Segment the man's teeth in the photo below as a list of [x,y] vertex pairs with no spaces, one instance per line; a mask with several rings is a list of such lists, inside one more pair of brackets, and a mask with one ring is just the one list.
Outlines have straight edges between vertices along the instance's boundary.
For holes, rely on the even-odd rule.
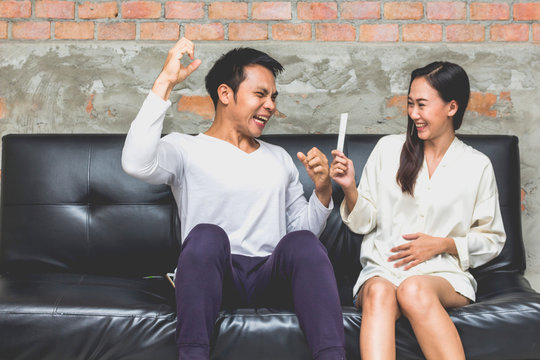
[[258,122],[262,122],[264,123],[268,121],[269,119],[268,117],[258,116],[254,116],[255,120],[260,121]]

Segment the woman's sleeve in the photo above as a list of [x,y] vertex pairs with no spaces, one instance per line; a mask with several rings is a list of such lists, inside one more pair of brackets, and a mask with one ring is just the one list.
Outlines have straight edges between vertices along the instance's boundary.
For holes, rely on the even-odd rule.
[[122,153],[122,166],[125,172],[132,176],[152,184],[173,184],[181,171],[182,157],[181,152],[176,150],[172,143],[168,141],[167,137],[161,138],[164,120],[166,112],[171,105],[171,101],[165,101],[151,91],[148,95],[134,120],[131,125],[127,135]]
[[377,210],[376,205],[377,193],[378,175],[380,167],[380,162],[381,142],[379,141],[370,155],[364,167],[358,187],[358,198],[356,203],[351,212],[348,211],[345,199],[343,201],[340,208],[340,211],[343,222],[348,226],[351,231],[360,234],[365,234],[370,232],[376,227],[377,221]]
[[479,186],[478,194],[476,199],[469,232],[464,237],[453,237],[457,250],[461,268],[465,271],[469,268],[477,267],[486,263],[496,257],[501,251],[504,245],[506,238],[504,227],[500,210],[499,199],[495,176],[491,163],[484,169]]

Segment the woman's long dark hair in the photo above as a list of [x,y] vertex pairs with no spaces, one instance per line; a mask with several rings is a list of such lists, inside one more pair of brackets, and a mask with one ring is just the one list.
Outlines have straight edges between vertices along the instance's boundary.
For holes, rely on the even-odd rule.
[[[469,79],[465,71],[458,65],[448,62],[433,62],[422,68],[416,69],[411,73],[411,78],[409,86],[409,93],[410,93],[412,81],[423,76],[427,81],[438,93],[441,98],[447,103],[455,99],[459,109],[453,117],[453,127],[455,131],[460,128],[466,108],[468,104],[470,93]],[[407,193],[414,197],[414,188],[418,174],[422,166],[424,157],[424,142],[418,138],[418,135],[414,121],[408,115],[406,141],[403,146],[400,158],[400,165],[396,177],[396,181],[401,188],[403,193]]]

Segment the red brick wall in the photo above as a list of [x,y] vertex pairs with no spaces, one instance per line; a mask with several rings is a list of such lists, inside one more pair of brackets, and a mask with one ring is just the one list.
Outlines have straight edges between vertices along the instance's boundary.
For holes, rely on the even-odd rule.
[[259,41],[263,40],[286,41],[409,42],[475,43],[524,42],[540,43],[540,3],[536,1],[523,2],[513,1],[482,2],[478,1],[336,1],[332,2],[262,1],[229,2],[223,1],[86,1],[45,0],[29,1],[0,0],[0,39],[15,40],[175,40],[182,36],[197,40]]

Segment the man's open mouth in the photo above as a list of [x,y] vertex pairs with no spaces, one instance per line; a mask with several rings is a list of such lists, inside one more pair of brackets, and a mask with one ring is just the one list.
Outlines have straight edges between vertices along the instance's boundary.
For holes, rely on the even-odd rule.
[[259,115],[256,115],[252,118],[254,118],[256,122],[264,126],[269,119],[269,117],[267,117]]

